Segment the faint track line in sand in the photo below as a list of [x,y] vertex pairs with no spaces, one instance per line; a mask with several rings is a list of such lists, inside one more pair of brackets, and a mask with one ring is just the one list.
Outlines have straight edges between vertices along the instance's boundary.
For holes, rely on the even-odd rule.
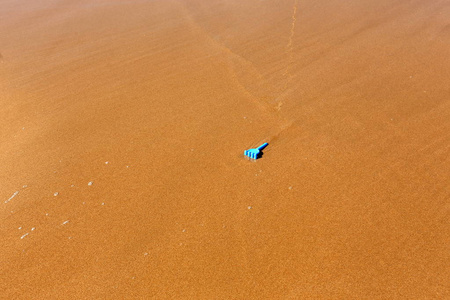
[[[293,53],[293,39],[295,34],[295,30],[297,18],[298,2],[298,0],[294,0],[293,8],[292,9],[291,26],[290,33],[287,45],[285,47],[285,52],[288,56],[288,60],[287,65],[283,74],[284,77],[287,77],[285,83],[283,90],[283,91],[280,96],[280,97],[284,95],[287,91],[289,85],[293,77],[290,70],[294,60]],[[279,111],[283,103],[280,101],[277,107]]]
[[292,47],[293,37],[295,33],[295,31],[296,17],[298,6],[298,0],[294,0],[293,12],[292,16],[292,20],[290,34],[289,40],[287,45],[286,48],[292,52]]
[[287,65],[283,74],[286,78],[283,90],[277,98],[277,104],[274,108],[279,114],[279,118],[283,121],[279,129],[275,134],[271,135],[270,140],[277,139],[281,132],[285,131],[293,125],[293,122],[288,120],[280,115],[281,109],[284,103],[283,101],[278,99],[282,99],[283,96],[286,95],[289,86],[293,77],[291,70],[294,61],[293,50],[293,39],[295,34],[295,30],[297,18],[298,0],[294,0],[292,10],[291,25],[289,38],[287,43],[285,47],[285,52],[288,56],[288,60]]

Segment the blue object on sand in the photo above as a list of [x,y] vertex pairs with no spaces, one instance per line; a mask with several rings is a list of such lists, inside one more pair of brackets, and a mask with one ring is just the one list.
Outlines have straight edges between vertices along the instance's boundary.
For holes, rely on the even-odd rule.
[[252,159],[257,159],[261,157],[262,155],[262,150],[269,145],[267,144],[269,143],[265,143],[263,144],[257,148],[246,150],[244,151],[244,155],[247,156]]

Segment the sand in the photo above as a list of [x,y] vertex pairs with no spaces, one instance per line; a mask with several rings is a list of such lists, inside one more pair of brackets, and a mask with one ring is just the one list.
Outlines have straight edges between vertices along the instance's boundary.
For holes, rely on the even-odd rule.
[[[0,6],[0,266],[2,299],[450,299],[450,92],[450,6],[447,0],[327,0],[252,0],[54,1],[2,0]],[[268,141],[263,157],[255,162],[244,159],[243,151]]]

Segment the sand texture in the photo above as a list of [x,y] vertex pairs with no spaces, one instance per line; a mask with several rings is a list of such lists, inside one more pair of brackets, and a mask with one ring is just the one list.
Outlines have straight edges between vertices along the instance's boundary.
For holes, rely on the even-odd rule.
[[[450,299],[450,0],[146,0],[128,1],[108,0],[0,0],[0,299]],[[244,159],[243,151],[268,141],[263,157],[255,162]]]

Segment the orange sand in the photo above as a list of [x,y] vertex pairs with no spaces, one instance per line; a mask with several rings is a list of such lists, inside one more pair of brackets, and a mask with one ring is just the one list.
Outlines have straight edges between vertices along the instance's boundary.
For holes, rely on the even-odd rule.
[[[450,58],[450,6],[447,0],[282,0],[154,0],[128,1],[4,0],[0,2],[0,241],[0,298],[11,299],[450,299]],[[243,159],[243,150],[269,141],[263,158],[253,163]]]

